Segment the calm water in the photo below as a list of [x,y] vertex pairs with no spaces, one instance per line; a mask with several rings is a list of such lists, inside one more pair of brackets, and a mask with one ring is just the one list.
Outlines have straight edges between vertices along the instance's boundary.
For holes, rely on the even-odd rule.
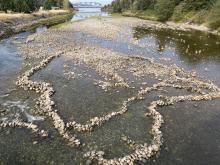
[[[146,105],[155,99],[156,95],[163,94],[163,91],[149,95],[147,101],[136,103],[130,107],[130,111],[125,115],[112,120],[102,127],[95,129],[92,133],[78,134],[78,137],[88,145],[80,149],[74,149],[70,147],[59,137],[51,124],[51,120],[46,120],[33,114],[33,106],[37,96],[31,92],[26,92],[18,88],[14,84],[17,77],[30,67],[29,62],[32,64],[38,61],[25,61],[19,56],[15,42],[22,42],[31,33],[23,33],[4,40],[0,42],[0,110],[6,110],[6,115],[0,115],[0,121],[15,118],[21,118],[26,121],[34,120],[41,127],[49,131],[50,135],[49,139],[41,139],[25,129],[0,129],[0,164],[8,164],[12,165],[27,164],[86,164],[82,156],[84,152],[93,149],[97,149],[104,150],[109,158],[116,156],[121,156],[125,153],[129,153],[130,149],[120,143],[120,138],[122,134],[128,135],[133,139],[141,143],[148,141],[151,135],[145,135],[151,126],[151,120],[147,120],[143,115]],[[162,129],[165,141],[161,153],[145,164],[158,165],[186,165],[190,164],[194,165],[215,165],[220,164],[220,100],[215,101],[192,103],[180,103],[173,106],[166,107],[159,110],[164,117],[165,123]],[[153,57],[158,61],[168,65],[175,64],[188,70],[195,70],[200,76],[212,80],[220,86],[220,38],[215,36],[195,31],[191,32],[187,32],[164,30],[145,29],[138,27],[133,30],[133,37],[139,40],[139,45],[119,41],[115,42],[99,39],[94,36],[75,33],[73,39],[77,42],[85,39],[89,42],[94,43],[106,48],[131,55],[138,54],[147,57]],[[45,69],[37,73],[32,79],[41,80],[52,83],[56,91],[54,99],[58,103],[57,107],[61,115],[66,121],[73,118],[80,122],[84,122],[93,116],[99,116],[116,109],[120,107],[123,100],[131,96],[138,91],[129,89],[117,89],[121,92],[106,92],[93,86],[93,80],[83,74],[91,75],[94,78],[100,79],[100,76],[94,71],[83,65],[79,66],[63,58],[60,58],[55,60]],[[85,19],[88,16],[99,16],[105,14],[98,11],[85,11],[81,10],[74,16],[73,20]],[[65,78],[64,70],[66,65],[76,74],[76,79],[69,80]],[[35,32],[43,32],[47,28],[40,28]],[[182,90],[178,93],[184,94]],[[162,60],[166,58],[170,60]]]
[[104,16],[108,16],[108,13],[106,12],[101,11],[101,9],[99,8],[79,8],[75,15],[73,17],[71,21],[76,21],[85,19],[91,17],[97,17]]

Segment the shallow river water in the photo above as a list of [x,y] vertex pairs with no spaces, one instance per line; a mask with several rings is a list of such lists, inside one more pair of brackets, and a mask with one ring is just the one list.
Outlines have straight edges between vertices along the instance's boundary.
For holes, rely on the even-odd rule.
[[[20,165],[41,164],[75,164],[91,164],[82,156],[85,152],[93,149],[105,151],[107,159],[123,155],[131,152],[130,148],[121,143],[121,136],[125,135],[140,143],[149,142],[151,138],[151,134],[147,134],[151,127],[152,121],[147,119],[142,115],[147,105],[161,94],[168,93],[165,91],[158,91],[149,95],[145,101],[141,102],[136,102],[129,108],[129,112],[123,116],[117,117],[108,122],[103,126],[94,130],[93,132],[78,134],[77,135],[86,145],[78,149],[68,146],[58,134],[52,125],[50,120],[38,115],[34,114],[34,104],[37,98],[37,93],[24,91],[20,88],[16,87],[15,82],[18,76],[38,62],[25,60],[20,56],[15,43],[24,42],[29,34],[44,32],[47,28],[43,27],[31,32],[22,33],[0,41],[0,122],[11,120],[17,118],[21,118],[27,122],[33,122],[49,132],[49,138],[44,139],[38,137],[25,129],[0,129],[0,164]],[[161,152],[149,160],[138,164],[163,165],[215,165],[220,164],[220,100],[180,103],[170,106],[160,108],[159,111],[164,117],[165,123],[162,128],[164,143],[162,147]],[[82,39],[89,43],[95,44],[114,51],[124,53],[129,55],[138,54],[145,57],[153,58],[157,61],[168,65],[175,64],[189,71],[196,71],[200,77],[212,81],[220,87],[220,37],[195,31],[187,32],[165,30],[145,29],[141,27],[136,27],[133,32],[133,37],[139,40],[140,47],[131,43],[119,42],[114,42],[78,32],[74,33],[74,39],[77,43]],[[121,103],[127,98],[132,96],[138,89],[128,89],[120,88],[107,92],[94,86],[91,77],[97,79],[101,79],[99,75],[93,70],[86,66],[73,63],[67,59],[61,57],[53,61],[44,69],[33,76],[32,80],[41,80],[52,83],[56,92],[53,98],[58,103],[56,107],[65,121],[74,118],[78,122],[83,123],[88,120],[93,116],[105,114],[121,107]],[[106,13],[86,11],[81,10],[73,17],[72,21],[84,19],[90,16],[105,16]],[[169,92],[173,94],[187,94],[187,91],[172,91],[172,88]],[[65,68],[74,73],[74,79],[69,73],[65,73]],[[155,79],[150,79],[148,83],[153,84]]]

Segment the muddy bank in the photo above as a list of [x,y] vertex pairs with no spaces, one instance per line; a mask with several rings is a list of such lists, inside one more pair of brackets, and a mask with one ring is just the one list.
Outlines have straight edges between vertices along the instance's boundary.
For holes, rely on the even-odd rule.
[[34,29],[37,27],[42,26],[52,26],[61,23],[66,22],[66,21],[71,19],[73,15],[73,12],[71,11],[59,10],[55,11],[51,10],[52,11],[43,11],[35,13],[29,14],[10,14],[0,13],[0,39],[5,38],[18,33]]

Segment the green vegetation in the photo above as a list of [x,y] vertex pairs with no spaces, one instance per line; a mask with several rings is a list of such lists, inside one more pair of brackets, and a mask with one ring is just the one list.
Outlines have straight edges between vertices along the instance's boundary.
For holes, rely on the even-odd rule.
[[214,29],[219,29],[220,31],[220,0],[219,0],[213,8],[212,8],[210,13],[208,17],[208,22],[209,26],[213,28]]
[[214,29],[220,29],[220,0],[114,0],[111,5],[106,5],[103,9],[108,11],[112,13],[120,13],[127,16],[133,16],[141,18],[146,19],[161,21],[166,21],[187,22],[202,24],[204,24]]
[[56,7],[68,9],[68,8],[72,7],[72,6],[68,0],[0,0],[0,11],[4,11],[6,12],[9,10],[16,12],[19,12],[30,13],[37,10],[42,6],[44,9],[48,10],[52,8],[52,7]]

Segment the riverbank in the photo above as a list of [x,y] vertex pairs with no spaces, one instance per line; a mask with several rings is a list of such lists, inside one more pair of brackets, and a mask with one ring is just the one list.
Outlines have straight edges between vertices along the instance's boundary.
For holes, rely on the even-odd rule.
[[159,19],[153,14],[151,13],[147,13],[150,15],[146,15],[146,13],[139,12],[135,13],[129,12],[124,12],[120,15],[123,16],[128,17],[132,17],[139,18],[144,20],[153,21],[159,24],[164,27],[172,29],[181,30],[185,30],[183,31],[190,30],[196,30],[200,31],[217,35],[220,35],[220,31],[218,30],[214,30],[208,27],[204,24],[196,24],[189,21],[180,22],[168,21],[164,23],[157,20]]
[[46,26],[50,26],[65,22],[66,21],[72,18],[73,13],[72,11],[64,10],[51,10],[49,11],[41,11],[29,14],[17,13],[7,14],[9,13],[0,13],[0,39],[8,37],[14,34],[16,34],[20,32],[31,30],[39,26],[45,25]]

